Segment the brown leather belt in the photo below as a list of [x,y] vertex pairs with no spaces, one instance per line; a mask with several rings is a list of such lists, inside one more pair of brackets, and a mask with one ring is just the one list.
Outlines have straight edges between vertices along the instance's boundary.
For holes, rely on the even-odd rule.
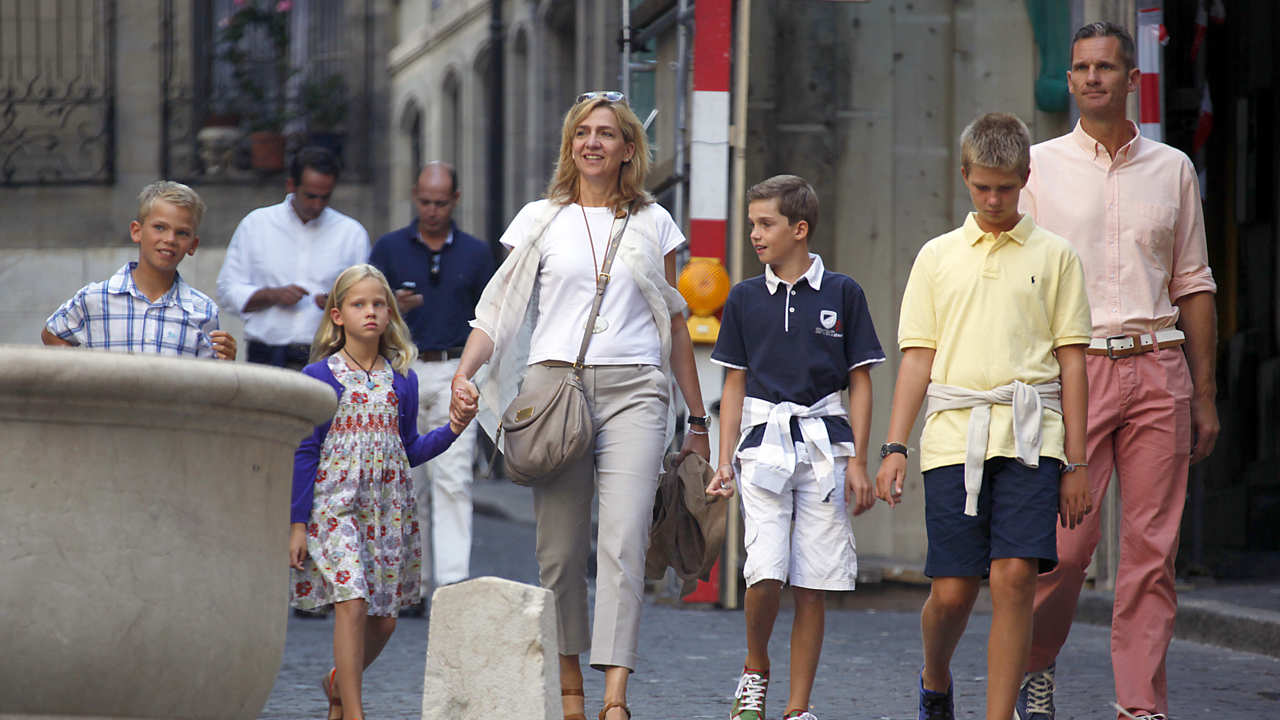
[[1092,339],[1086,350],[1088,355],[1103,356],[1115,359],[1146,353],[1154,350],[1175,347],[1185,342],[1185,335],[1175,328],[1167,328],[1151,333],[1144,333],[1136,335],[1117,335]]
[[444,361],[461,358],[463,348],[459,347],[457,348],[451,348],[444,350],[425,350],[419,349],[418,356],[419,359],[426,362]]

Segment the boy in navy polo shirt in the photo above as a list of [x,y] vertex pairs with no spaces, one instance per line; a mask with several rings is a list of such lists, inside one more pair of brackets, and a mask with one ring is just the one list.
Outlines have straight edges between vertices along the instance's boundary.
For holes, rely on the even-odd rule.
[[[870,508],[875,500],[865,461],[872,402],[870,367],[884,359],[861,287],[847,275],[825,271],[821,258],[808,252],[808,240],[817,222],[818,202],[814,189],[801,177],[779,174],[748,190],[750,237],[765,274],[740,282],[730,293],[711,360],[728,368],[721,399],[720,463],[706,493],[731,497],[735,473],[740,479],[747,556],[745,609],[748,652],[730,716],[731,720],[763,720],[770,663],[767,648],[778,610],[782,584],[790,581],[796,610],[792,629],[789,697],[784,718],[815,719],[807,710],[823,639],[825,590],[853,590],[857,573],[854,538],[847,508],[852,503],[854,516]],[[841,393],[848,388],[850,403],[846,412]]]

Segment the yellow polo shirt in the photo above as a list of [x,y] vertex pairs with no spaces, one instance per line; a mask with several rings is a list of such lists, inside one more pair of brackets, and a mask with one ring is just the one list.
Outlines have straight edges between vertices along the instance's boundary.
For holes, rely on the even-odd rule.
[[[920,251],[910,273],[902,303],[898,336],[899,349],[919,347],[935,349],[930,381],[979,390],[989,390],[1017,380],[1030,384],[1050,382],[1061,375],[1054,348],[1090,342],[1092,326],[1081,261],[1068,241],[1035,225],[1029,214],[1024,216],[1012,230],[995,235],[983,232],[971,212],[962,227],[928,241]],[[926,420],[921,441],[921,465],[924,470],[965,462],[969,409],[956,409],[935,414]],[[1016,457],[1011,405],[994,405],[986,457]],[[1065,460],[1062,416],[1046,409],[1043,414],[1041,455]]]

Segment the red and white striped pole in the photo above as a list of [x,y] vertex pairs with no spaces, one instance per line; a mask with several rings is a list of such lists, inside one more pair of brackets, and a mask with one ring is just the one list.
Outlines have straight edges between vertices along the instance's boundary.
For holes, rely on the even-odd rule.
[[717,258],[723,263],[725,256],[728,198],[731,48],[732,44],[732,0],[697,0],[695,11],[690,169],[690,251],[692,256]]
[[[732,0],[697,0],[694,17],[693,80],[691,112],[689,191],[689,243],[692,268],[697,257],[715,260],[720,277],[725,277],[722,267],[725,261],[729,194],[729,150],[732,29]],[[684,597],[684,602],[721,602],[720,563],[718,560],[707,581],[699,581],[694,591]],[[700,375],[708,375],[703,381],[704,396],[719,396],[709,381],[717,375],[708,362],[699,362]],[[694,340],[703,343],[715,340],[710,334],[700,334]],[[705,361],[709,356],[709,351],[702,349],[694,353]],[[712,451],[714,459],[717,446],[713,441]],[[713,432],[711,439],[715,440],[719,435]]]
[[1168,40],[1167,32],[1163,24],[1163,10],[1157,7],[1138,10],[1138,26],[1137,41],[1138,67],[1140,71],[1139,102],[1139,113],[1141,133],[1144,137],[1162,142],[1163,106],[1160,95],[1161,49]]

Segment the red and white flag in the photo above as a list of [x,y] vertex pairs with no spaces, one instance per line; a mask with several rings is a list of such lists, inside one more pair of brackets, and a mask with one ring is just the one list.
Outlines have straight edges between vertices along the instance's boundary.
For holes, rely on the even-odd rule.
[[1206,37],[1209,24],[1221,24],[1225,22],[1225,7],[1222,0],[1213,0],[1211,7],[1206,8],[1206,0],[1199,0],[1194,22],[1195,28],[1191,51],[1191,59],[1195,61]]
[[1204,84],[1198,119],[1193,141],[1193,153],[1198,154],[1207,142],[1213,126],[1213,109],[1208,82]]

